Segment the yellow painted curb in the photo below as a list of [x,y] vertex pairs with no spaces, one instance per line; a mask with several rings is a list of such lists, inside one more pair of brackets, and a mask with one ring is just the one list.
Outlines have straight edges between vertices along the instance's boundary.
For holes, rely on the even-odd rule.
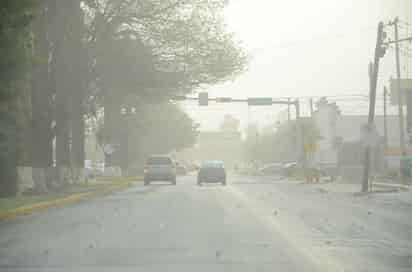
[[44,201],[20,207],[6,212],[0,213],[0,220],[10,219],[14,218],[18,216],[31,214],[32,212],[53,207],[57,207],[66,204],[75,202],[84,199],[91,197],[109,193],[129,187],[132,182],[127,182],[120,184],[111,184],[104,188],[99,190],[74,194],[61,198],[48,201]]

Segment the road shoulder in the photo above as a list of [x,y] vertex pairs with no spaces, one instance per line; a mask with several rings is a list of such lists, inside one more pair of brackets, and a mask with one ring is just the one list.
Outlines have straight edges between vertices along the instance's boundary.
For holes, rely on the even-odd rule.
[[0,220],[8,220],[20,216],[28,215],[34,212],[54,207],[58,207],[90,198],[106,195],[129,187],[134,182],[140,179],[136,178],[113,178],[107,179],[97,181],[88,185],[81,185],[71,186],[61,191],[41,195],[21,196],[5,199],[0,199]]

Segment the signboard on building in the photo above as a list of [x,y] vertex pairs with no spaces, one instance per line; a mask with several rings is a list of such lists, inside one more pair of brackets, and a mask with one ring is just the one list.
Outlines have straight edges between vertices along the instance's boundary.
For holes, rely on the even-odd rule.
[[248,105],[251,106],[267,106],[272,105],[272,101],[273,102],[271,97],[258,97],[256,98],[248,98]]
[[[412,93],[412,79],[401,79],[400,82],[401,91],[404,99],[403,100],[403,104],[407,105],[406,104],[407,100],[406,101],[406,96],[408,93]],[[390,103],[393,105],[397,105],[398,103],[398,99],[397,80],[395,79],[391,79],[390,82]]]

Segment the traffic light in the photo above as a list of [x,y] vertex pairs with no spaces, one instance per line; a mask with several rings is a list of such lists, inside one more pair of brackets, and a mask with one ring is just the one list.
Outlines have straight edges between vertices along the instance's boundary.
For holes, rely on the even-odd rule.
[[386,49],[387,49],[384,44],[384,43],[387,38],[387,32],[384,31],[384,26],[382,22],[379,25],[379,34],[378,32],[379,38],[379,45],[377,49],[379,51],[377,52],[379,57],[382,58],[384,57],[386,53]]
[[208,102],[209,98],[208,97],[208,93],[206,92],[200,92],[198,96],[199,106],[208,106]]

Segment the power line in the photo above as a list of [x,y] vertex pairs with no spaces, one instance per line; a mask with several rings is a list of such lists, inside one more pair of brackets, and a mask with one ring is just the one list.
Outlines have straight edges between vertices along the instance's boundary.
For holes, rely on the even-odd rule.
[[[408,48],[402,47],[402,45],[399,49],[399,52],[404,56],[408,58],[412,58],[412,50]],[[391,49],[389,50],[393,51],[396,49],[393,46],[389,46],[388,49]]]
[[368,32],[374,30],[376,26],[370,26],[368,27],[362,28],[356,31],[349,32],[343,33],[332,33],[324,35],[316,36],[311,37],[311,38],[294,41],[284,43],[280,44],[269,44],[269,45],[258,48],[257,48],[250,50],[254,53],[259,53],[265,51],[269,49],[277,49],[294,47],[302,45],[306,45],[311,42],[325,41],[342,39],[352,35],[356,35],[364,32]]
[[405,21],[401,19],[398,19],[398,22],[404,25],[408,26],[412,25],[407,21]]

